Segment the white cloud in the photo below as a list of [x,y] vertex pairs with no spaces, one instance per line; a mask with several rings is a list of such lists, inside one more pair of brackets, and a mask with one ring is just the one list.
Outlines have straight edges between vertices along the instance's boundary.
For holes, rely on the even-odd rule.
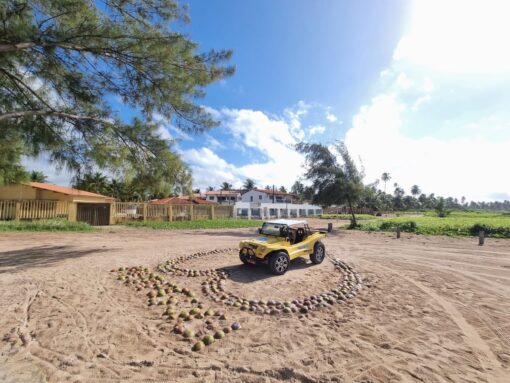
[[[503,176],[502,165],[510,163],[510,140],[500,141],[491,141],[478,135],[444,139],[430,137],[416,138],[407,137],[403,132],[403,115],[405,108],[393,95],[381,95],[376,97],[367,105],[363,106],[353,120],[353,127],[346,133],[345,142],[354,158],[362,158],[368,181],[379,178],[383,172],[390,172],[394,180],[409,191],[412,184],[419,184],[425,193],[436,193],[436,195],[453,196],[459,198],[465,196],[469,199],[478,200],[491,199],[510,190],[510,180]],[[465,129],[480,132],[487,123],[485,119],[467,124]]]
[[193,172],[194,186],[204,189],[208,186],[218,187],[223,182],[238,183],[239,177],[238,171],[233,165],[229,164],[210,149],[203,146],[202,148],[190,149],[182,151],[182,159],[191,166]]
[[510,101],[506,91],[510,85],[510,51],[507,47],[507,37],[510,33],[510,24],[506,20],[510,6],[506,1],[431,1],[416,1],[410,26],[396,47],[391,65],[380,73],[380,93],[360,108],[352,120],[352,127],[346,132],[345,141],[354,158],[361,158],[369,181],[379,178],[382,172],[390,172],[394,180],[409,192],[411,185],[419,184],[424,192],[476,200],[493,199],[508,195],[510,179],[504,176],[506,164],[510,163],[510,115],[506,106]]
[[508,47],[508,37],[510,33],[510,24],[507,19],[510,12],[510,2],[503,0],[467,1],[463,0],[428,0],[415,2],[409,29],[406,34],[400,41],[394,53],[394,60],[399,61],[405,61],[434,70],[456,73],[510,73],[510,51]]
[[318,134],[322,134],[325,132],[326,128],[325,126],[321,125],[313,125],[312,127],[311,125],[308,131],[310,136]]
[[303,102],[299,102],[296,107],[285,109],[283,117],[275,116],[270,116],[260,111],[245,109],[223,109],[220,114],[224,129],[234,138],[234,142],[245,151],[244,157],[251,155],[253,160],[246,164],[237,166],[227,162],[212,150],[204,147],[186,150],[182,151],[183,158],[190,166],[193,171],[195,186],[202,188],[209,186],[219,186],[224,180],[239,187],[244,179],[251,178],[260,186],[270,184],[290,186],[300,177],[303,171],[304,157],[294,149],[294,145],[302,139],[304,132],[301,126],[301,118],[306,115],[311,106]]
[[337,122],[338,120],[337,116],[330,112],[331,111],[326,111],[326,112],[325,116],[328,121],[332,123]]

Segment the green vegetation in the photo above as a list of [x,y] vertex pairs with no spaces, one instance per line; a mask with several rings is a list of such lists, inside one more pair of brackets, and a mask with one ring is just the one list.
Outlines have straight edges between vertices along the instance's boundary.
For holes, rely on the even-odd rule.
[[69,231],[82,232],[91,231],[94,229],[89,225],[82,222],[71,222],[61,219],[52,219],[50,220],[24,221],[0,221],[0,232],[15,231]]
[[[54,162],[80,175],[85,171],[97,168],[110,170],[128,180],[135,179],[137,188],[145,187],[145,192],[169,194],[179,181],[179,173],[186,168],[179,155],[161,133],[162,126],[171,125],[184,133],[200,133],[220,124],[202,103],[207,85],[234,74],[234,67],[227,64],[233,52],[229,50],[203,50],[178,26],[190,21],[186,5],[174,0],[135,0],[123,1],[57,0],[0,1],[0,22],[2,30],[0,43],[0,184],[29,179],[21,161],[24,156],[36,156],[43,152]],[[120,113],[112,99],[116,99],[132,109],[132,113]]]
[[258,227],[262,225],[262,221],[256,220],[226,219],[218,219],[216,220],[206,220],[184,221],[175,221],[171,222],[167,221],[142,221],[126,222],[125,225],[133,227],[142,227],[154,229],[170,230],[189,229],[220,229],[235,228]]
[[[349,220],[353,217],[349,214],[321,214],[320,217],[322,219],[334,219]],[[356,214],[356,219],[359,220],[372,220],[378,218],[373,215],[367,214]]]
[[502,213],[473,213],[453,212],[446,217],[431,216],[436,212],[427,212],[425,216],[419,217],[401,217],[382,219],[361,223],[358,229],[368,231],[394,231],[398,227],[404,232],[410,232],[419,234],[434,235],[463,236],[477,236],[481,229],[485,231],[486,236],[501,238],[510,238],[510,215]]

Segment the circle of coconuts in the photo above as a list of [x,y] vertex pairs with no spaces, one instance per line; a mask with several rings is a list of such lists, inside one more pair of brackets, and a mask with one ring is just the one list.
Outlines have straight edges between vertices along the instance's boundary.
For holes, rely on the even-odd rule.
[[224,286],[231,273],[228,269],[218,269],[196,270],[178,267],[180,263],[214,254],[223,254],[239,250],[234,248],[212,250],[207,252],[200,252],[175,258],[159,266],[158,270],[176,275],[193,277],[202,276],[207,278],[202,284],[202,292],[216,303],[221,302],[226,305],[257,314],[265,315],[293,314],[291,313],[306,314],[312,311],[328,307],[337,304],[343,304],[350,299],[354,298],[362,288],[361,276],[350,266],[339,259],[328,257],[335,267],[336,271],[344,277],[340,279],[340,283],[328,291],[301,299],[295,299],[286,301],[274,300],[249,300],[227,291]]
[[[126,285],[135,287],[137,291],[147,290],[147,306],[163,306],[164,310],[163,315],[173,325],[172,332],[193,343],[192,350],[199,351],[224,337],[232,331],[241,329],[239,322],[234,322],[229,325],[227,315],[221,310],[205,309],[203,304],[198,299],[195,293],[187,288],[182,288],[175,284],[164,279],[161,275],[151,272],[148,267],[138,266],[136,267],[114,269],[112,272],[117,272],[117,279]],[[198,331],[194,330],[190,324],[198,321],[203,321]],[[181,310],[176,309],[179,304],[185,304],[192,307]]]

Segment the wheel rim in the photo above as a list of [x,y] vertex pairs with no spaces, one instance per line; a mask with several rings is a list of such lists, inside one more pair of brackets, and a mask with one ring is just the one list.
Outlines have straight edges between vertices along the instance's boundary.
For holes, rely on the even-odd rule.
[[286,257],[282,256],[281,256],[277,258],[275,262],[275,267],[276,271],[281,272],[285,271],[287,269],[288,265],[288,261]]
[[323,259],[324,255],[324,248],[323,250],[322,246],[318,246],[317,249],[316,254],[316,258],[319,262],[320,261]]

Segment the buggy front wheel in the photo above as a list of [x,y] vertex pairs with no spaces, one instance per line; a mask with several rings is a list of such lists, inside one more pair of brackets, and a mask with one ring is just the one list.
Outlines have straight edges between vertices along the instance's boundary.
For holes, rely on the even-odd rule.
[[326,252],[325,247],[323,243],[319,241],[317,241],[314,246],[314,252],[310,255],[310,259],[313,264],[320,264],[324,260]]

